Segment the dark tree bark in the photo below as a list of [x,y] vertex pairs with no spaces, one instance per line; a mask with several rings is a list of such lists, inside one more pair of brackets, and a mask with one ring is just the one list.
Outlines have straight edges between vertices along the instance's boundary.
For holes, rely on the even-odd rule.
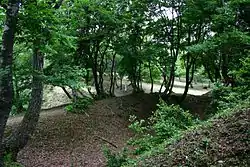
[[[3,149],[6,154],[11,153],[13,160],[15,161],[17,157],[18,152],[23,148],[25,147],[28,142],[28,141],[33,134],[38,123],[40,113],[42,104],[43,90],[43,81],[42,77],[43,69],[44,57],[40,50],[41,42],[39,39],[36,39],[33,44],[33,56],[32,65],[33,71],[32,86],[31,97],[28,108],[21,123],[15,131],[3,141]],[[19,5],[18,1],[14,1],[18,4],[13,5],[18,11]],[[55,7],[55,9],[56,9],[60,7]],[[60,1],[61,5],[62,1]]]
[[114,96],[114,91],[116,79],[115,80],[116,75],[115,70],[115,61],[116,53],[114,53],[112,59],[111,73],[110,76],[110,87],[109,92],[110,96]]
[[100,46],[100,43],[98,42],[96,42],[95,47],[94,57],[90,59],[92,59],[92,72],[93,74],[95,87],[97,96],[100,96],[101,94],[100,85],[99,87],[99,82],[98,77],[99,79],[98,74],[98,54]]
[[123,77],[125,76],[121,75],[120,76],[120,90],[124,89],[123,88]]
[[151,83],[151,87],[150,92],[153,93],[154,79],[153,81],[152,72],[151,65],[151,61],[149,61],[149,70]]
[[19,0],[9,0],[8,3],[8,7],[6,13],[6,18],[2,39],[2,48],[0,54],[0,166],[2,167],[4,166],[3,161],[3,155],[4,151],[2,148],[2,143],[4,131],[9,114],[10,113],[13,101],[13,89],[12,74],[13,54],[13,47],[14,43],[15,33],[17,22],[17,17],[19,9]]
[[208,66],[208,64],[207,66],[204,62],[203,64],[203,68],[204,67],[206,73],[207,73],[209,80],[213,83],[214,83],[214,79],[212,75]]
[[168,93],[168,97],[171,95],[174,84],[175,78],[175,73],[173,73],[172,78],[170,82],[171,82]]
[[32,86],[31,97],[28,108],[20,125],[10,136],[5,139],[3,143],[5,152],[7,153],[11,153],[13,159],[15,162],[18,153],[20,150],[24,148],[30,138],[33,134],[37,125],[40,113],[42,102],[43,83],[41,74],[43,69],[43,63],[44,59],[42,54],[37,46],[36,44],[34,49],[33,58],[33,73]]
[[165,72],[161,72],[163,73],[163,81],[160,88],[159,93],[163,92],[162,91],[163,86],[166,85],[167,81],[167,77]]
[[68,91],[67,91],[65,87],[60,87],[62,88],[64,92],[70,100],[71,98],[72,100],[72,97]]
[[[182,103],[185,99],[187,95],[189,88],[189,87],[193,80],[195,69],[195,62],[194,57],[193,59],[189,53],[188,52],[187,58],[186,73],[186,83],[185,87],[184,92],[180,100],[180,103]],[[190,77],[190,73],[191,71],[191,75]]]

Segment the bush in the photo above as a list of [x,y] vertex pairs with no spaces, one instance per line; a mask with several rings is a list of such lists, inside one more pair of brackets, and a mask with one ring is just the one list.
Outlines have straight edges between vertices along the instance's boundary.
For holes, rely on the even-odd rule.
[[13,162],[12,159],[12,155],[10,154],[6,154],[4,157],[4,161],[5,167],[24,167],[22,165],[16,162]]
[[[214,88],[212,94],[212,100],[213,98],[212,104],[215,112],[223,111],[224,110],[233,108],[239,104],[243,101],[247,100],[250,96],[250,91],[243,86],[236,87],[234,88],[230,87],[226,87],[218,83],[217,83]],[[210,113],[214,115],[216,113]]]
[[177,136],[181,132],[187,129],[191,126],[195,124],[195,121],[192,116],[188,111],[184,111],[183,109],[176,105],[169,105],[167,104],[163,101],[162,100],[158,106],[158,108],[154,113],[149,119],[148,121],[142,120],[136,120],[136,117],[131,117],[130,121],[134,122],[130,125],[130,128],[136,132],[137,132],[137,136],[136,138],[129,141],[129,144],[136,146],[137,146],[136,152],[134,153],[138,154],[142,154],[144,152],[149,150],[159,144],[163,143],[163,142],[168,140],[176,135]]
[[77,101],[71,104],[66,106],[65,109],[67,112],[74,113],[82,113],[86,111],[86,108],[87,110],[89,106],[93,104],[93,99],[89,98],[81,98],[77,99]]
[[125,162],[126,164],[128,157],[128,153],[126,149],[124,149],[121,153],[115,154],[114,152],[113,154],[111,150],[106,147],[103,150],[105,158],[106,156],[107,162],[107,166],[110,167],[119,167],[123,165],[124,165]]

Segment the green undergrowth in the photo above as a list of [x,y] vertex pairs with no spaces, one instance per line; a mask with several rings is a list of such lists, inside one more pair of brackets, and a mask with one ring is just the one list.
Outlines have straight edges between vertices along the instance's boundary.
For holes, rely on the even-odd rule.
[[[250,130],[250,116],[250,101],[248,97],[249,91],[239,90],[220,87],[213,92],[213,101],[211,105],[217,110],[213,111],[209,116],[208,119],[202,121],[195,118],[187,111],[185,111],[178,106],[172,105],[168,105],[161,101],[153,115],[147,120],[139,120],[135,117],[131,117],[132,123],[129,127],[137,133],[135,137],[128,141],[128,146],[132,146],[133,149],[129,151],[117,153],[108,152],[113,156],[106,156],[109,167],[129,167],[146,166],[150,167],[155,166],[201,166],[230,166],[231,163],[234,166],[240,166],[245,167],[250,166]],[[111,163],[113,162],[120,162],[118,163]]]
[[81,113],[85,113],[85,112],[89,107],[89,106],[93,104],[94,100],[93,102],[93,99],[89,98],[80,98],[75,101],[77,102],[73,102],[73,103],[66,106],[65,109],[67,112],[71,113],[75,113],[79,114]]
[[[199,125],[191,128],[182,135],[179,139],[175,140],[171,143],[164,143],[160,146],[155,149],[162,148],[159,152],[152,150],[146,154],[140,156],[137,160],[136,166],[143,166],[147,167],[154,166],[172,166],[201,166],[199,167],[208,166],[237,166],[246,167],[250,165],[250,154],[250,150],[249,146],[250,142],[250,132],[249,130],[250,126],[249,121],[250,109],[245,108],[241,108],[233,111],[228,112],[224,114],[219,114],[210,120]],[[131,163],[127,166],[133,166]]]
[[4,157],[4,163],[5,167],[25,167],[23,166],[17,162],[14,162],[12,159],[12,155],[10,154],[6,154]]

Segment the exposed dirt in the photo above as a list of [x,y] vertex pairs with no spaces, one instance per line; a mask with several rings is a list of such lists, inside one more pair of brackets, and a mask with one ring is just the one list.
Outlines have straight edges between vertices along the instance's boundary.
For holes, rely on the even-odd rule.
[[[105,166],[105,159],[102,150],[105,145],[115,151],[121,149],[129,138],[133,136],[133,133],[128,129],[129,121],[128,122],[129,115],[136,115],[140,118],[146,118],[150,116],[152,112],[156,109],[156,105],[159,100],[157,94],[147,94],[141,93],[122,97],[118,97],[97,101],[87,110],[85,114],[71,114],[64,111],[64,107],[58,107],[41,112],[38,126],[34,135],[25,148],[18,154],[18,161],[26,167],[100,167]],[[207,104],[196,100],[203,97],[191,96],[189,95],[185,101],[186,109],[191,109],[193,113],[195,113],[202,117],[203,112],[201,107],[191,107],[198,105],[203,106]],[[8,121],[6,134],[10,133],[21,121],[23,117],[11,117]]]
[[188,133],[179,141],[165,148],[164,153],[149,158],[144,162],[142,162],[140,166],[147,167],[163,167],[178,166],[211,167],[209,166],[218,167],[231,167],[235,166],[242,167],[250,167],[250,109],[244,109],[226,118],[222,118],[214,120],[211,127],[203,127]]
[[[128,128],[129,123],[127,118],[129,114],[135,113],[136,115],[147,116],[156,107],[157,99],[153,95],[143,94],[138,95],[132,95],[124,97],[114,98],[98,101],[86,111],[86,114],[76,114],[66,113],[63,107],[56,108],[45,112],[42,112],[36,132],[26,147],[18,154],[18,161],[26,167],[100,167],[105,166],[105,159],[102,152],[102,147],[106,145],[114,150],[122,148],[126,142],[133,134]],[[20,118],[11,118],[8,122],[8,129],[15,128],[21,120],[21,116]]]

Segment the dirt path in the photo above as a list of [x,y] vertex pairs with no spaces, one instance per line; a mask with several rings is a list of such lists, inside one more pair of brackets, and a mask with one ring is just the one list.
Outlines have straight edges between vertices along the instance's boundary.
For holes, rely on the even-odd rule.
[[[120,97],[94,102],[96,103],[85,113],[80,115],[67,113],[64,111],[64,107],[58,107],[41,112],[38,126],[36,132],[26,147],[18,154],[18,161],[26,167],[100,167],[105,166],[105,159],[102,150],[105,144],[113,150],[121,149],[125,144],[125,143],[133,134],[128,128],[128,115],[136,113],[141,117],[147,117],[156,105],[157,101],[152,95],[146,94],[139,95],[135,97],[129,95],[131,92],[131,88],[125,91],[116,88],[115,94]],[[48,108],[68,103],[69,101],[64,93],[61,89],[56,87],[52,89],[46,89],[45,91],[43,108]],[[7,123],[7,128],[10,130],[15,128],[22,120],[22,116],[10,117]],[[189,94],[200,95],[207,93],[207,90],[198,90],[190,89]],[[184,90],[180,82],[173,88],[173,92],[180,93]],[[151,88],[151,84],[143,83],[143,88],[147,94]],[[158,92],[160,88],[160,85],[154,85],[154,92]],[[117,148],[108,143],[107,141],[114,144]]]
[[[153,108],[157,102],[151,99],[150,95],[145,95],[136,97],[130,96],[108,99],[96,102],[85,114],[76,114],[66,113],[63,108],[58,108],[43,112],[41,114],[36,132],[28,144],[18,155],[18,161],[26,167],[100,167],[105,166],[105,159],[102,150],[105,144],[113,150],[120,149],[124,146],[125,142],[134,134],[128,129],[129,122],[127,116],[133,112],[143,115],[147,115]],[[8,128],[15,128],[17,124],[21,121],[21,117],[14,118],[11,118],[8,122]],[[116,148],[107,142],[108,141],[114,144],[118,148]]]

